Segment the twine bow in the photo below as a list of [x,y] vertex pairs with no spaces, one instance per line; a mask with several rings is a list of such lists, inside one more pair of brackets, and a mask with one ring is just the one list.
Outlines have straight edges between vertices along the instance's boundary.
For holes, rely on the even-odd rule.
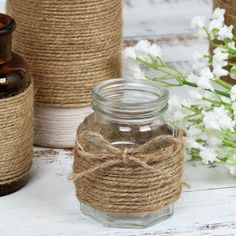
[[[175,181],[179,181],[175,177],[163,170],[157,169],[153,163],[164,160],[171,157],[181,154],[183,150],[183,141],[173,137],[174,136],[166,135],[158,136],[152,139],[145,144],[139,147],[135,148],[122,148],[116,147],[110,143],[100,134],[95,132],[89,131],[85,131],[78,135],[75,151],[77,155],[81,158],[87,159],[91,163],[92,167],[80,173],[74,173],[68,178],[75,181],[85,176],[87,176],[99,170],[102,170],[114,166],[124,164],[128,166],[132,164],[138,165],[146,169],[163,175]],[[179,137],[183,137],[183,131],[178,132]]]

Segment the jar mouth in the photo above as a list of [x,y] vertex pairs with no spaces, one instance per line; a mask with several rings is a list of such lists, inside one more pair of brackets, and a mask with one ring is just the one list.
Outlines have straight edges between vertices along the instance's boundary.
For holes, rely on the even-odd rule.
[[[140,97],[139,101],[127,101],[123,98],[122,105],[130,106],[128,105],[143,106],[148,105],[152,103],[156,103],[168,100],[169,96],[169,91],[163,86],[155,82],[148,80],[139,80],[131,79],[120,78],[116,79],[113,79],[104,81],[96,85],[92,88],[92,93],[94,98],[99,100],[109,105],[109,104],[114,106],[116,105],[120,105],[121,101],[119,97],[115,100],[114,96],[116,92],[121,93],[122,88],[124,92],[123,94],[124,96],[126,91],[134,90],[137,92],[144,93],[152,95],[145,99],[145,97]],[[113,97],[109,96],[108,90],[110,90],[113,92],[112,96]]]
[[14,19],[8,15],[0,13],[0,36],[12,33],[14,31],[16,27],[16,23]]
[[93,87],[92,92],[92,96],[93,100],[92,105],[93,109],[98,111],[108,116],[123,119],[149,119],[154,118],[164,112],[168,107],[169,92],[166,88],[159,84],[155,82],[148,80],[137,80],[131,79],[119,78],[117,79],[113,79],[102,82]]

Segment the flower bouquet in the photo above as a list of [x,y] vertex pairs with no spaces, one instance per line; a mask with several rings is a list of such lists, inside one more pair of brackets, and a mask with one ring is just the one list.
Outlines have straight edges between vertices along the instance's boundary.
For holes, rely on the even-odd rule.
[[[174,87],[189,86],[188,95],[183,98],[172,96],[169,103],[169,109],[167,117],[168,124],[181,126],[185,131],[186,137],[185,136],[187,150],[193,160],[200,159],[205,163],[210,164],[216,162],[223,164],[229,169],[231,174],[236,176],[236,85],[230,85],[221,79],[225,76],[229,76],[233,79],[236,79],[236,62],[234,59],[236,56],[235,38],[232,32],[233,26],[226,26],[224,19],[225,10],[218,8],[217,7],[208,23],[204,18],[200,16],[195,17],[192,21],[192,28],[196,30],[200,38],[206,38],[209,42],[211,49],[209,52],[202,53],[196,52],[194,55],[194,61],[190,75],[184,75],[181,71],[165,62],[162,56],[160,47],[147,41],[140,41],[136,46],[132,47],[126,48],[124,53],[126,68],[125,75],[137,79],[147,79],[158,82],[168,87]],[[155,72],[155,76],[150,76],[145,72],[147,68]]]

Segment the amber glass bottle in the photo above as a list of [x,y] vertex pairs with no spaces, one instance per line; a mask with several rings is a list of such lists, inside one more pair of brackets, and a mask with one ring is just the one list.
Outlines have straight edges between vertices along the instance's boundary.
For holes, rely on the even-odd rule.
[[[16,25],[15,21],[9,16],[4,14],[0,14],[0,99],[5,99],[18,94],[22,92],[30,85],[31,81],[30,76],[27,71],[28,71],[26,63],[22,57],[12,52],[12,33],[15,29]],[[26,182],[28,178],[24,176],[24,178],[9,184],[0,185],[0,197],[14,192],[22,187]],[[0,153],[1,156],[1,150]]]

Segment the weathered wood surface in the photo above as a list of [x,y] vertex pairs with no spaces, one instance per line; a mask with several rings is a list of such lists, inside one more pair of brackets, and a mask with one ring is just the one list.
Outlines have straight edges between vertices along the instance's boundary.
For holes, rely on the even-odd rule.
[[[174,216],[167,221],[147,229],[139,230],[110,229],[102,226],[89,219],[80,212],[73,185],[67,178],[71,170],[73,158],[71,150],[59,150],[36,148],[31,180],[25,188],[14,194],[0,199],[0,236],[108,236],[178,236],[220,235],[229,236],[236,235],[236,179],[232,177],[226,172],[224,167],[216,166],[209,167],[200,163],[186,162],[185,175],[185,180],[191,185],[191,189],[185,189],[181,199],[177,202]],[[211,11],[211,0],[125,0],[124,12],[125,18],[125,26],[126,46],[134,44],[137,40],[146,39],[156,42],[162,46],[166,60],[176,64],[185,71],[188,71],[192,54],[195,49],[207,50],[208,46],[205,42],[199,42],[190,29],[190,20],[195,15],[204,15],[208,17]],[[3,1],[0,0],[0,8],[3,9]],[[171,90],[175,93],[180,93],[179,91]]]

